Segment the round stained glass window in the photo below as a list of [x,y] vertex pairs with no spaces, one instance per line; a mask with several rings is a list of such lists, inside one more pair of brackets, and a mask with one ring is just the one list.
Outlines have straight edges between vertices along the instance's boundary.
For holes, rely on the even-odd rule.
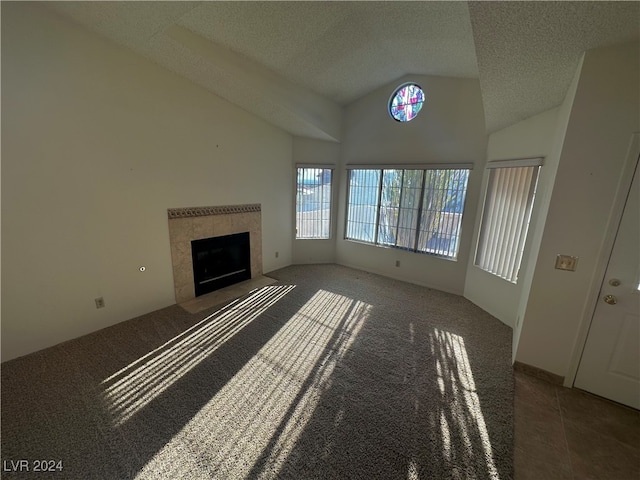
[[406,83],[399,86],[391,96],[389,103],[389,112],[392,118],[400,122],[408,122],[415,118],[421,109],[425,98],[424,93],[420,86],[413,83]]

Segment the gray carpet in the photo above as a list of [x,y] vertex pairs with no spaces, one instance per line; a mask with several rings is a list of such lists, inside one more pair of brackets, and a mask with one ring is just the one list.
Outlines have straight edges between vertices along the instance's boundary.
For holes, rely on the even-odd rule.
[[[279,280],[223,307],[192,314],[175,305],[2,365],[2,438],[3,478],[144,479],[262,478],[267,479],[508,479],[513,477],[513,375],[511,363],[511,329],[461,297],[334,265],[288,267],[268,275]],[[62,472],[42,474],[32,472],[36,460],[62,461]],[[30,472],[14,472],[18,460],[27,460]]]

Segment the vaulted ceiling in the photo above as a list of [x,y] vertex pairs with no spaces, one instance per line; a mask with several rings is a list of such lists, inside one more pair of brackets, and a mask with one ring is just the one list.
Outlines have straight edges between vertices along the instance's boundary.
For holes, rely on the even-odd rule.
[[560,104],[565,95],[582,53],[588,49],[640,39],[640,2],[427,2],[420,1],[354,2],[48,2],[45,6],[189,79],[220,96],[295,135],[331,140],[339,140],[341,108],[374,90],[409,74],[479,78],[482,93],[487,131],[492,132]]

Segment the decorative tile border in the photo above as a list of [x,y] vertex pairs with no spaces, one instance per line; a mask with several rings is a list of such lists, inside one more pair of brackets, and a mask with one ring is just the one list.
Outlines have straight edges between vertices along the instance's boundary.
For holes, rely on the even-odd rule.
[[261,204],[247,204],[243,205],[214,206],[204,207],[171,208],[167,210],[169,219],[193,217],[217,215],[237,214],[242,213],[261,212]]

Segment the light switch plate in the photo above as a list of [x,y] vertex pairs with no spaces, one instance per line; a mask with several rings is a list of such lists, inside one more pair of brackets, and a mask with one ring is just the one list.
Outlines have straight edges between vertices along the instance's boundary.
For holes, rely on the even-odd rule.
[[556,259],[555,268],[561,270],[571,271],[575,271],[577,266],[578,257],[566,255],[562,255],[558,254]]

